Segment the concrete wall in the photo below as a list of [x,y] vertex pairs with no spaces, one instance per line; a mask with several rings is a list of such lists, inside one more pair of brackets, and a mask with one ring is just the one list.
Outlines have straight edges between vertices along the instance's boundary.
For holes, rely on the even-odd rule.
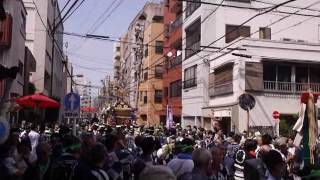
[[[60,18],[59,13],[60,13],[58,5],[54,2],[58,1],[46,0],[35,0],[35,5],[32,0],[23,0],[26,7],[28,13],[27,18],[27,40],[26,44],[29,48],[33,54],[37,62],[37,68],[36,72],[32,73],[32,77],[31,82],[35,84],[38,92],[42,92],[48,95],[51,95],[51,79],[52,71],[51,73],[52,59],[52,37],[48,34],[47,30],[53,27],[53,21],[54,17],[57,17],[57,23],[61,17]],[[63,45],[63,33],[57,33],[55,37],[57,43],[55,49],[53,71],[53,95],[61,98],[65,93],[60,87],[62,84],[64,79],[63,76],[63,68],[62,59],[64,58],[62,53]],[[61,24],[57,27],[57,31],[63,32],[63,25]],[[49,74],[49,78],[45,78],[45,73]],[[37,13],[37,8],[39,13]]]
[[[12,28],[12,36],[11,47],[7,49],[2,50],[0,53],[0,64],[10,68],[11,67],[20,65],[19,64],[19,62],[23,64],[24,64],[25,50],[25,40],[26,34],[25,25],[23,21],[23,15],[25,18],[26,14],[26,11],[24,5],[21,0],[4,0],[3,4],[4,6],[5,11],[11,15],[13,19]],[[13,93],[17,95],[23,95],[24,77],[24,73],[22,69],[22,74],[18,73],[16,78],[13,83],[11,88],[10,93]]]

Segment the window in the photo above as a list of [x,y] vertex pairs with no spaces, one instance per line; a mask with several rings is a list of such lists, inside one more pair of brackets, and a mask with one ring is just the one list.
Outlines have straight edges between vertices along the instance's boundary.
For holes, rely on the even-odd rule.
[[155,68],[155,78],[161,79],[163,76],[163,66],[161,65],[156,65]]
[[116,47],[116,51],[119,52],[120,52],[120,47]]
[[147,81],[148,79],[148,72],[145,72],[144,75],[144,81]]
[[140,116],[143,121],[147,121],[147,115],[143,114],[144,115],[140,115]]
[[271,39],[271,28],[263,27],[259,29],[259,38],[262,39]]
[[23,63],[20,61],[19,60],[18,66],[19,70],[18,72],[22,77],[23,73]]
[[145,105],[146,103],[147,105],[147,91],[144,91],[143,101]]
[[236,39],[240,37],[250,37],[250,26],[242,26],[240,27],[236,25],[226,25],[226,41],[225,39],[226,43],[227,43],[231,42]]
[[213,75],[211,73],[211,83],[213,79],[213,94],[209,93],[214,96],[219,95],[231,93],[233,92],[233,63],[229,63],[215,69]]
[[162,90],[155,90],[154,101],[156,103],[162,103]]
[[188,17],[193,14],[193,12],[197,10],[201,5],[201,0],[194,0],[191,2],[192,1],[187,1],[186,6],[186,17]]
[[158,54],[163,54],[163,41],[156,41],[155,49],[155,53]]
[[195,54],[200,50],[201,32],[201,21],[202,20],[198,19],[185,30],[186,32],[186,55],[185,53],[186,58],[188,58]]
[[193,66],[188,68],[184,70],[184,89],[196,86],[197,85],[196,81],[196,77],[197,65],[195,65]]
[[147,57],[148,55],[148,46],[146,46],[145,49],[144,53],[144,57]]
[[143,91],[140,91],[139,94],[139,99],[141,103],[143,99]]
[[180,80],[170,83],[170,97],[181,97],[182,91],[182,82],[183,81]]

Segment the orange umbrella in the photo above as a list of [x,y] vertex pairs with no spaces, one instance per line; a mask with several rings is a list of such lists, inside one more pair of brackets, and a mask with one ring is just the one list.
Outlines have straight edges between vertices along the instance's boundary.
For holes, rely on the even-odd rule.
[[56,101],[40,93],[32,95],[25,96],[17,99],[16,98],[16,102],[20,105],[24,107],[35,108],[43,108],[41,109],[50,108],[59,108],[60,105],[59,102]]

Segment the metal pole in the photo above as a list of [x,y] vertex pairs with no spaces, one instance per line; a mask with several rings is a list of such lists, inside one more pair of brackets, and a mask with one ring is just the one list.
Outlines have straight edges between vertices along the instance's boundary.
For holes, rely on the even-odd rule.
[[247,132],[249,136],[249,132],[250,120],[250,114],[248,109],[247,112]]
[[51,32],[52,40],[52,44],[51,65],[51,84],[50,95],[53,96],[53,87],[54,71],[54,60],[55,44],[54,46],[55,42],[55,38],[56,22],[56,4],[54,4],[53,13],[53,23]]
[[76,123],[77,119],[75,118],[73,118],[73,135],[76,136]]

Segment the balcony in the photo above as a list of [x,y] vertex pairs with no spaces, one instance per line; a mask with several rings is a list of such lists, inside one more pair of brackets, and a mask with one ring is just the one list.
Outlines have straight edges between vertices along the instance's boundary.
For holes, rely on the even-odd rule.
[[269,92],[274,92],[293,93],[301,93],[309,90],[310,89],[314,92],[320,92],[320,83],[300,83],[284,82],[266,81],[264,81],[264,91]]
[[192,44],[193,45],[187,47],[185,51],[186,55],[185,53],[186,59],[192,56],[200,51],[200,41],[196,41],[196,42]]
[[182,15],[178,16],[175,20],[175,21],[172,22],[169,27],[169,32],[172,33],[176,31],[178,29],[182,27],[183,21]]
[[188,17],[193,14],[193,12],[197,10],[201,5],[201,0],[195,0],[192,2],[187,2],[186,5],[186,17]]
[[224,84],[216,85],[215,85],[211,88],[209,88],[209,95],[210,97],[215,96],[223,95],[233,93],[233,83],[232,81]]
[[169,65],[169,68],[172,68],[182,63],[182,55],[178,56],[177,56],[173,59],[171,61]]
[[192,78],[192,79],[185,80],[183,83],[183,88],[185,89],[197,86],[196,78]]

